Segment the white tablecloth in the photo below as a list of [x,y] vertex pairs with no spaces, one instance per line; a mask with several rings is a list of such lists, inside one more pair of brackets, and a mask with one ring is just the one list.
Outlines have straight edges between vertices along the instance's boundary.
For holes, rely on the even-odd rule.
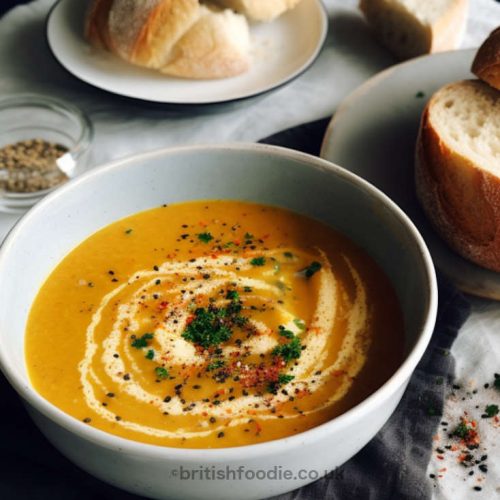
[[[52,57],[45,41],[45,18],[53,0],[37,0],[27,5],[18,7],[0,19],[0,95],[25,91],[59,96],[74,102],[88,113],[95,126],[95,136],[91,162],[95,165],[130,154],[170,145],[232,141],[254,141],[285,128],[333,114],[339,102],[353,89],[373,74],[396,61],[373,40],[356,8],[357,0],[325,0],[330,18],[330,29],[325,47],[319,58],[307,72],[289,85],[245,106],[226,110],[214,114],[174,113],[130,101],[119,99],[85,85],[66,73]],[[472,315],[461,331],[451,351],[456,359],[457,383],[472,389],[492,381],[494,372],[500,372],[500,305],[474,299]],[[480,420],[479,425],[483,428],[483,445],[488,451],[488,473],[483,481],[478,482],[478,475],[468,476],[454,458],[440,460],[434,453],[428,471],[444,477],[432,481],[436,498],[450,500],[500,498],[500,428],[485,424]],[[467,29],[462,43],[463,47],[477,47],[491,30],[500,23],[500,4],[493,0],[471,0]],[[450,397],[446,404],[444,419],[456,420],[465,410],[477,415],[476,406],[500,402],[500,391],[482,391],[472,400]],[[16,220],[15,216],[0,214],[0,240]],[[474,491],[471,487],[481,483],[482,491]],[[446,436],[440,436],[437,446]]]

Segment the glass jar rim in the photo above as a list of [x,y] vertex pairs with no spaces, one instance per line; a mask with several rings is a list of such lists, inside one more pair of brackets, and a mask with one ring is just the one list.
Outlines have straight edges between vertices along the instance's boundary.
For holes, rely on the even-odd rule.
[[30,93],[18,93],[9,95],[0,98],[0,112],[10,109],[20,108],[26,106],[32,106],[41,108],[62,114],[75,119],[80,128],[80,133],[74,144],[70,149],[71,155],[77,157],[84,153],[89,147],[92,141],[94,134],[94,129],[92,123],[87,115],[80,109],[72,104],[55,97]]

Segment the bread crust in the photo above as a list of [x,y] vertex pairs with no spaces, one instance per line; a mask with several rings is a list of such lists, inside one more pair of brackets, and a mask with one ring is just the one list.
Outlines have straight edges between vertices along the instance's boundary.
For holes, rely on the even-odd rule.
[[200,15],[200,6],[198,0],[163,0],[152,11],[137,38],[129,58],[133,63],[157,69],[162,67],[166,62],[173,47],[190,28],[196,23]]
[[112,6],[113,0],[95,0],[89,4],[85,20],[84,33],[85,37],[91,45],[102,49],[111,50],[111,45],[108,24],[109,12]]
[[161,71],[167,74],[188,78],[223,78],[237,75],[249,69],[249,40],[248,25],[244,17],[227,10],[223,11],[201,5],[199,0],[93,0],[88,10],[85,26],[85,36],[92,45],[106,49],[130,63]]
[[496,89],[500,91],[500,26],[493,31],[480,47],[473,62],[471,70],[476,76]]
[[465,258],[483,267],[500,272],[500,179],[477,165],[449,147],[442,139],[430,120],[429,111],[433,103],[431,98],[422,115],[416,148],[415,161],[415,181],[417,197],[427,217],[437,232],[448,244],[452,249]]
[[431,22],[420,19],[416,12],[409,9],[401,2],[390,0],[359,0],[359,8],[363,13],[374,34],[381,44],[385,46],[399,59],[406,59],[426,54],[454,49],[458,47],[465,27],[468,9],[468,0],[454,0],[442,14]]

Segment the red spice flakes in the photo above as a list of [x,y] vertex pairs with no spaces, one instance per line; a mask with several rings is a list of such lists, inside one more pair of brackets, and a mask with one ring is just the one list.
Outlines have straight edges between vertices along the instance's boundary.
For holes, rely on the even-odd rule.
[[276,365],[262,365],[255,367],[244,370],[240,373],[240,382],[243,387],[254,387],[265,384],[271,382],[277,382],[281,368]]

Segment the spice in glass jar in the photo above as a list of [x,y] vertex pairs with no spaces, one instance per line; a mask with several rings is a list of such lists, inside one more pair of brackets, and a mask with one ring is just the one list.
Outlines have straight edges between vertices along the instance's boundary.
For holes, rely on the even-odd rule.
[[68,150],[65,146],[40,139],[33,139],[20,141],[0,148],[0,189],[9,192],[30,193],[54,187],[62,183],[68,179],[67,175],[58,168],[57,159],[64,155]]

